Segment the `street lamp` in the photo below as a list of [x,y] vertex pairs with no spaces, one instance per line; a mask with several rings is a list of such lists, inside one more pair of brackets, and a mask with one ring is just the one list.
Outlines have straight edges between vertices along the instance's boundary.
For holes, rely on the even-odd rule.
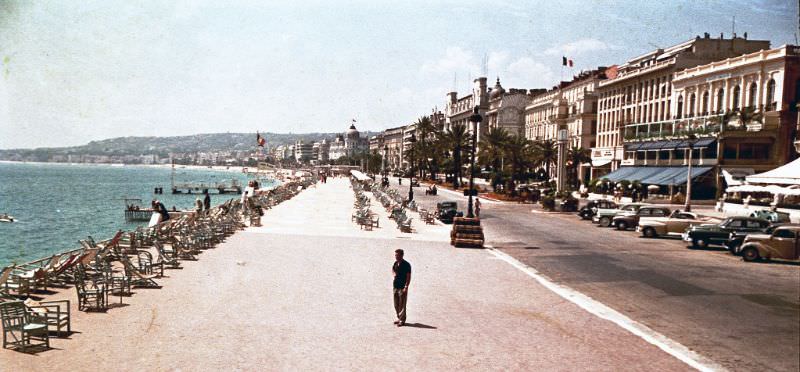
[[389,151],[388,145],[385,145],[383,149],[384,151],[382,159],[382,172],[384,177],[386,177],[386,158],[388,155],[388,149]]
[[469,184],[468,212],[467,217],[470,218],[474,218],[473,209],[473,201],[474,179],[474,173],[475,159],[477,136],[477,132],[478,124],[482,121],[482,117],[479,113],[479,107],[475,106],[473,110],[473,114],[469,117],[469,121],[473,124],[472,136],[471,153],[470,173]]
[[691,199],[692,163],[692,159],[693,147],[697,139],[696,135],[692,134],[689,134],[688,139],[689,152],[688,161],[687,178],[686,189],[685,212],[691,212]]
[[410,175],[409,180],[409,193],[408,200],[409,202],[413,201],[413,178],[414,172],[414,159],[413,155],[414,148],[413,148],[416,141],[415,133],[412,133],[409,141],[410,145],[409,150],[410,150],[409,157],[409,167],[410,167],[409,171]]

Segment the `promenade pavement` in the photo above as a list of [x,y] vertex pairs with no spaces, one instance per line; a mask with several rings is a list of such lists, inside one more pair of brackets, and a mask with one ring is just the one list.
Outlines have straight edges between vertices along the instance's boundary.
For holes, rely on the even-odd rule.
[[[0,349],[0,371],[55,369],[92,370],[553,370],[687,370],[688,366],[638,337],[608,321],[596,317],[549,291],[518,269],[485,250],[452,248],[447,241],[449,226],[414,223],[417,233],[401,234],[376,202],[371,209],[382,214],[381,228],[366,232],[350,221],[353,193],[345,179],[331,179],[268,211],[262,219],[263,226],[239,232],[217,247],[202,254],[197,262],[185,262],[185,269],[169,271],[161,289],[140,289],[121,306],[104,313],[73,313],[73,335],[68,339],[53,339],[53,349],[33,356]],[[413,269],[408,306],[408,325],[398,328],[392,324],[391,267],[395,248],[403,248]],[[75,291],[64,290],[70,298]]]

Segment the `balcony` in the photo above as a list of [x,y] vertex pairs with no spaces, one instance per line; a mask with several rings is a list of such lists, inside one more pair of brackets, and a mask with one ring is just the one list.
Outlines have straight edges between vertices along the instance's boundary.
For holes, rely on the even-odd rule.
[[661,139],[675,139],[687,137],[692,134],[699,137],[715,136],[723,132],[760,132],[775,127],[774,123],[770,125],[766,124],[766,120],[762,119],[765,123],[753,122],[743,125],[735,114],[730,114],[726,119],[724,114],[712,114],[699,116],[655,122],[638,124],[625,124],[623,136],[626,142],[631,142]]

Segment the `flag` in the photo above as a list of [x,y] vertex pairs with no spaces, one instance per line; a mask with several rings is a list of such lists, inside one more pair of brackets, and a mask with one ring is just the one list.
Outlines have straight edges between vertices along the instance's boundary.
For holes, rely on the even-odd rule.
[[259,147],[264,147],[266,141],[264,137],[260,136],[260,135],[257,131],[257,143]]
[[568,65],[569,67],[573,67],[573,61],[572,59],[568,59]]
[[566,56],[562,56],[562,66],[567,66],[568,62],[567,58]]

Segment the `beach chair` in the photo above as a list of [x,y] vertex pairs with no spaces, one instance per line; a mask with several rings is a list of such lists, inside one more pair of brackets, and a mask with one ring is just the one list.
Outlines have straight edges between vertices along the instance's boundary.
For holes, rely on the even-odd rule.
[[45,321],[48,327],[48,332],[53,326],[59,338],[62,334],[62,330],[66,329],[67,334],[71,334],[70,309],[70,300],[44,301],[37,302],[27,298],[24,302],[29,311],[41,319]]
[[[9,302],[0,303],[0,318],[2,318],[3,334],[3,348],[10,348],[21,351],[26,351],[34,347],[44,346],[48,350],[49,348],[48,326],[46,321],[29,312],[22,301],[11,301]],[[39,341],[39,344],[32,344],[32,341]]]
[[10,289],[8,281],[10,278],[11,273],[14,269],[14,266],[10,266],[4,268],[0,273],[0,298],[10,298],[11,296],[10,292],[11,288]]
[[178,257],[174,250],[170,250],[169,254],[165,249],[164,246],[157,242],[154,244],[157,250],[158,256],[157,260],[162,266],[166,266],[170,268],[177,269],[181,267]]
[[87,280],[82,269],[77,271],[75,280],[75,284],[78,300],[78,307],[80,311],[89,311],[87,310],[103,311],[107,310],[107,298],[106,287],[100,282],[93,280],[88,280],[91,285],[87,286]]
[[162,262],[154,261],[151,253],[146,251],[140,251],[137,255],[138,270],[145,274],[154,274],[159,277],[163,277],[164,266]]
[[132,286],[151,288],[160,288],[161,286],[153,280],[158,276],[155,274],[145,274],[141,272],[126,258],[121,260],[124,267],[125,276],[128,277]]

